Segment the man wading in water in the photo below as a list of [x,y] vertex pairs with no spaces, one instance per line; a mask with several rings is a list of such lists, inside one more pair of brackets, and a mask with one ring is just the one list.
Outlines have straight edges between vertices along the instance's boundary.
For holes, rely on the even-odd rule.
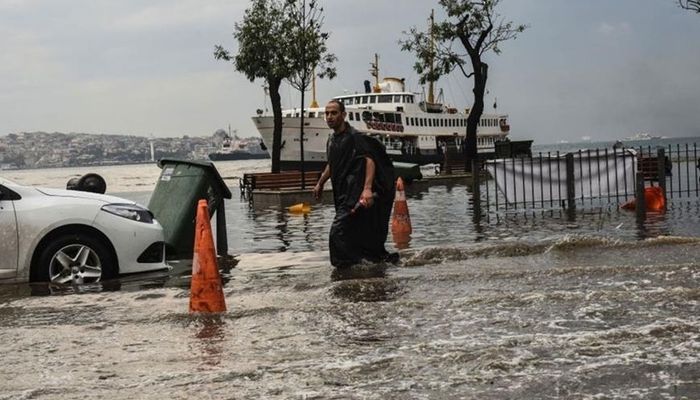
[[388,253],[384,246],[387,237],[389,221],[395,193],[394,173],[393,166],[382,144],[375,139],[359,133],[345,121],[346,114],[344,103],[332,99],[325,108],[325,115],[328,126],[334,131],[327,145],[327,164],[318,182],[313,189],[314,196],[320,199],[326,180],[331,179],[336,214],[330,230],[329,239],[329,248],[331,264],[336,267],[346,267],[367,260],[372,262],[387,261],[394,262],[398,260],[398,253]]

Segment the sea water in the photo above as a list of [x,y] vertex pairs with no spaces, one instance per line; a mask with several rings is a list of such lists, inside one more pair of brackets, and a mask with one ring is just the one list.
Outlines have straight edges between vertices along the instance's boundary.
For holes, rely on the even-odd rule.
[[[477,399],[584,398],[700,398],[700,208],[697,201],[671,202],[666,214],[651,214],[640,224],[632,213],[615,209],[580,211],[574,220],[555,214],[516,214],[497,219],[474,219],[468,186],[453,184],[407,191],[414,234],[398,265],[361,265],[344,272],[332,270],[327,255],[327,234],[334,213],[330,204],[315,205],[309,214],[295,216],[278,207],[255,209],[239,196],[237,180],[243,173],[268,170],[269,160],[216,162],[234,197],[226,202],[229,249],[238,265],[222,272],[228,312],[218,316],[189,316],[188,311],[189,269],[177,263],[172,271],[130,276],[95,286],[61,288],[10,284],[0,287],[0,340],[4,345],[0,367],[0,399],[145,398],[261,398],[414,399],[471,398]],[[62,188],[69,178],[93,171],[104,176],[109,192],[146,204],[161,170],[153,164],[144,165],[1,172],[3,176],[21,183]]]

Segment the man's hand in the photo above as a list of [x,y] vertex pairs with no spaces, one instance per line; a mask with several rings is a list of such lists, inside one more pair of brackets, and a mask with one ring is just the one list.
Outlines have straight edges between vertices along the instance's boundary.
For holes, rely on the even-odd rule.
[[362,205],[367,208],[371,207],[373,205],[374,201],[374,197],[372,192],[371,189],[364,188],[362,192],[359,200]]
[[323,191],[323,184],[322,186],[320,182],[316,184],[312,190],[313,195],[316,200],[320,199]]

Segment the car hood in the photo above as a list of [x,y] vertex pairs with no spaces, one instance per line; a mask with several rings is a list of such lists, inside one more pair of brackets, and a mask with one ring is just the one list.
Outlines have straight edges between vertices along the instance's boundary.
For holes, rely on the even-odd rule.
[[90,199],[105,202],[103,203],[134,204],[136,203],[133,201],[118,197],[109,195],[94,193],[81,191],[47,188],[36,188],[36,190],[46,195],[50,196],[85,199]]

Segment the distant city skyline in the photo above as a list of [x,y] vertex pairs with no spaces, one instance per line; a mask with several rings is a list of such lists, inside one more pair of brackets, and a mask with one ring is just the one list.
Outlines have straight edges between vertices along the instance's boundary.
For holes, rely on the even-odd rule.
[[[207,0],[96,1],[0,0],[0,75],[0,134],[27,131],[100,133],[163,137],[206,136],[230,126],[241,136],[258,135],[250,118],[258,108],[266,107],[262,81],[250,82],[229,63],[213,60],[214,45],[220,44],[235,53],[234,24],[241,21],[248,1]],[[485,56],[490,66],[486,112],[497,99],[498,112],[509,114],[513,139],[534,139],[536,143],[574,142],[587,135],[594,140],[612,140],[643,132],[671,137],[700,136],[700,43],[700,15],[680,8],[675,0],[516,0],[502,0],[499,11],[505,19],[530,26],[519,38],[502,45],[503,54]],[[430,10],[435,8],[437,21],[443,18],[437,1],[405,0],[398,11],[395,2],[362,0],[339,2],[320,0],[325,10],[325,30],[330,31],[329,47],[338,57],[338,79],[317,81],[317,100],[322,104],[335,95],[361,90],[375,52],[380,55],[380,75],[406,78],[407,88],[421,93],[411,54],[400,51],[398,41],[411,26],[425,27]],[[454,73],[438,82],[451,106],[470,107],[472,82]],[[285,107],[299,107],[299,94],[284,85],[281,96]]]

